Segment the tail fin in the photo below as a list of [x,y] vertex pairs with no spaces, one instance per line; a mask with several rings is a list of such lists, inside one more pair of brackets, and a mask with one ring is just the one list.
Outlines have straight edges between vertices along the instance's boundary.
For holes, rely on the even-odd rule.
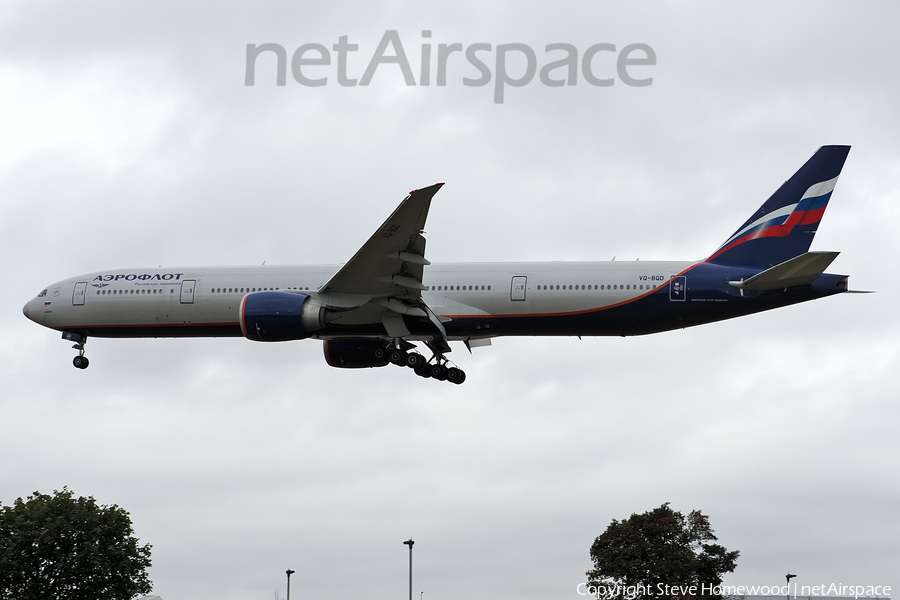
[[728,240],[708,258],[707,262],[765,268],[780,264],[808,251],[851,146],[823,146],[752,215]]

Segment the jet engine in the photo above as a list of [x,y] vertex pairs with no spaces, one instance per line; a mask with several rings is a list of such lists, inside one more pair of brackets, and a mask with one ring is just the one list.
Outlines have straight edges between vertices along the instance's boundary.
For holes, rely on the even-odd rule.
[[325,306],[305,294],[280,291],[261,291],[246,295],[242,300],[239,315],[241,328],[244,336],[251,340],[268,342],[297,340],[307,338],[315,331],[325,327]]
[[386,351],[384,342],[375,340],[328,340],[323,343],[323,348],[326,362],[331,366],[341,368],[358,368],[381,367],[386,366],[389,362],[388,352]]

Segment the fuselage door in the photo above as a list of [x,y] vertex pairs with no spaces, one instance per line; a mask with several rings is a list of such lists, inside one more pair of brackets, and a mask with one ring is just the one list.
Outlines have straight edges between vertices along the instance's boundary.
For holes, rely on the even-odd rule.
[[676,276],[670,280],[670,301],[686,301],[686,276]]
[[196,280],[183,280],[181,287],[180,304],[193,304],[194,300],[194,292],[196,284]]
[[74,289],[72,303],[74,305],[84,305],[85,301],[85,296],[86,292],[87,282],[77,282]]
[[522,301],[526,299],[526,292],[527,276],[514,276],[512,279],[510,291],[510,299],[513,301]]

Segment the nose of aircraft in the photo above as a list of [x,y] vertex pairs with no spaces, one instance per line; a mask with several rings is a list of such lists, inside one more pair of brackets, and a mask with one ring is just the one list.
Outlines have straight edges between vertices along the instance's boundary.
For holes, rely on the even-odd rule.
[[31,315],[32,310],[31,306],[33,302],[34,301],[29,301],[23,308],[23,312],[24,316],[25,316],[31,320],[34,320]]

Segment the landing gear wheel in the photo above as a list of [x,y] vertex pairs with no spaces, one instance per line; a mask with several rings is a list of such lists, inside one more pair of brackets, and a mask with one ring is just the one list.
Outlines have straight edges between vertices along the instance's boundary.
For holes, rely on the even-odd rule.
[[407,353],[402,350],[396,349],[390,351],[389,355],[389,361],[394,364],[398,366],[405,366],[407,358]]
[[447,379],[448,369],[444,365],[438,364],[432,364],[430,372],[432,378],[443,381]]
[[431,365],[430,365],[423,361],[418,366],[414,367],[414,372],[421,377],[426,378],[431,378]]
[[386,354],[386,349],[382,348],[377,348],[374,352],[374,356],[378,359],[382,359]]
[[420,365],[425,363],[425,359],[422,355],[415,352],[413,352],[406,355],[406,366],[416,370]]
[[88,358],[82,355],[74,357],[73,364],[76,368],[81,369],[85,369],[89,366],[89,362]]
[[447,369],[446,380],[452,383],[457,384],[462,384],[465,380],[465,373],[460,369],[456,367],[451,367]]

